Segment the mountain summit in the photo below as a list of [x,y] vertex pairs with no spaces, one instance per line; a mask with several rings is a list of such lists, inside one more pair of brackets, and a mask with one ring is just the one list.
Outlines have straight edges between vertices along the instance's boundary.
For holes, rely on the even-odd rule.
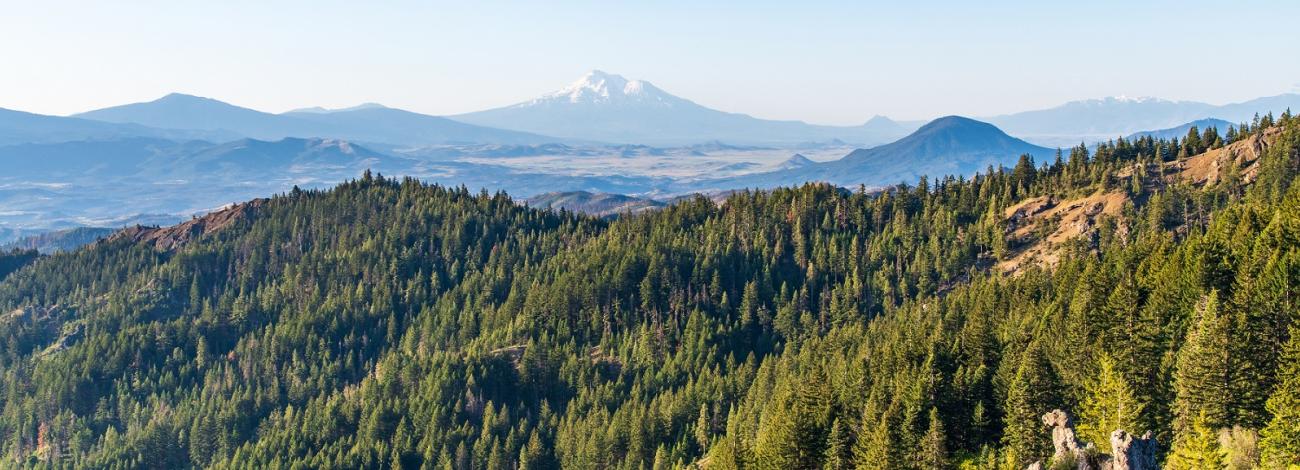
[[171,93],[156,100],[122,105],[85,112],[72,117],[118,123],[131,123],[163,129],[189,129],[233,132],[243,136],[264,139],[276,139],[288,136],[313,136],[311,124],[291,117],[285,117],[238,106],[214,99],[178,93]]
[[820,126],[797,121],[764,120],[743,114],[714,110],[669,93],[649,83],[594,69],[562,88],[534,99],[505,107],[452,116],[456,120],[474,124],[582,140],[653,145],[688,145],[711,141],[719,141],[735,144],[773,145],[828,141],[836,139],[861,145],[876,145],[897,139],[912,129],[911,125],[876,117],[860,126]]
[[924,175],[938,178],[947,175],[971,175],[993,166],[1013,166],[1021,155],[1028,154],[1040,162],[1054,154],[1053,150],[1031,144],[1006,134],[995,125],[960,116],[947,116],[929,122],[911,134],[893,143],[854,151],[837,160],[783,168],[770,172],[699,182],[692,189],[697,190],[794,185],[812,181],[823,181],[837,185],[853,187],[860,185],[878,187],[904,182],[914,182]]
[[880,185],[914,181],[925,175],[939,177],[946,175],[970,175],[984,170],[990,166],[1012,166],[1022,154],[1028,154],[1041,161],[1053,154],[1053,150],[1031,144],[1007,134],[992,124],[960,116],[946,116],[934,120],[899,141],[874,148],[855,150],[841,159],[820,165],[820,174],[825,180],[842,183],[863,183]]
[[693,104],[669,94],[649,83],[641,80],[629,80],[620,75],[607,73],[599,70],[593,70],[567,86],[526,103],[515,105],[516,107],[546,105],[556,103],[630,106],[643,105],[661,107],[669,107],[679,104]]

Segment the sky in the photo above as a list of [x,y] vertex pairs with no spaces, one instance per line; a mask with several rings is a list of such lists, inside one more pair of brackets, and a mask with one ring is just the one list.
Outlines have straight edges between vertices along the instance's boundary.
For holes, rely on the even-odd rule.
[[152,100],[171,92],[191,93],[274,113],[308,106],[345,107],[369,101],[440,116],[510,105],[561,88],[594,68],[648,81],[669,92],[716,109],[775,119],[795,119],[821,124],[858,124],[877,114],[899,119],[925,119],[951,114],[986,116],[1050,107],[1072,100],[1122,95],[1226,103],[1300,90],[1300,42],[1294,39],[1294,21],[1300,18],[1300,1],[1256,1],[896,2],[514,1],[266,1],[130,0],[121,2],[0,0],[0,108],[63,115],[119,104]]

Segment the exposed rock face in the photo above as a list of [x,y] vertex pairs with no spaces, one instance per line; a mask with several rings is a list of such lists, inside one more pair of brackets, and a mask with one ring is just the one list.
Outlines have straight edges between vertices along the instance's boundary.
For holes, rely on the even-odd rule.
[[1158,468],[1156,460],[1156,443],[1149,431],[1140,438],[1136,439],[1130,434],[1122,430],[1115,430],[1110,437],[1111,446],[1114,453],[1113,458],[1112,470],[1153,470]]
[[1044,425],[1051,429],[1054,452],[1051,462],[1074,462],[1077,470],[1092,470],[1102,468],[1095,464],[1099,453],[1092,444],[1079,441],[1076,436],[1072,419],[1063,411],[1058,409],[1043,415],[1042,420]]
[[[1062,468],[1063,464],[1072,463],[1075,470],[1153,470],[1158,468],[1155,459],[1156,443],[1149,433],[1137,439],[1123,430],[1116,430],[1110,435],[1111,447],[1116,452],[1114,456],[1101,453],[1093,444],[1079,441],[1076,436],[1072,420],[1067,413],[1058,409],[1044,415],[1042,419],[1045,426],[1051,428],[1054,454],[1050,461],[1053,468]],[[1029,470],[1043,470],[1044,462],[1036,462],[1028,467]]]
[[106,239],[110,241],[126,238],[138,243],[152,244],[157,249],[163,251],[174,250],[193,240],[218,231],[232,225],[237,221],[245,218],[252,212],[265,204],[268,199],[255,199],[248,202],[234,205],[170,227],[129,227],[119,231]]

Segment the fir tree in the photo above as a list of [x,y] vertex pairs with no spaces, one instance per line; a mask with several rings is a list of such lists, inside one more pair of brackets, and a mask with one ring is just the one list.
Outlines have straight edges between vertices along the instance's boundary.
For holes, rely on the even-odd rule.
[[1191,420],[1188,430],[1175,443],[1167,459],[1166,466],[1169,470],[1218,470],[1227,468],[1224,462],[1225,456],[1219,444],[1217,433],[1208,424],[1204,414],[1199,414]]
[[948,455],[946,439],[946,434],[943,423],[939,416],[938,409],[932,407],[930,411],[928,428],[921,442],[920,458],[920,468],[926,470],[940,470],[948,468]]
[[1135,394],[1123,376],[1115,369],[1113,360],[1107,355],[1103,354],[1099,360],[1097,378],[1087,386],[1087,396],[1081,403],[1079,432],[1084,441],[1095,443],[1102,450],[1109,450],[1110,433],[1115,430],[1124,430],[1134,435],[1141,435],[1144,430],[1138,425],[1143,405],[1136,399]]
[[1267,468],[1286,468],[1300,465],[1300,332],[1293,328],[1284,356],[1277,389],[1268,401],[1267,408],[1273,417],[1261,431],[1260,451],[1263,465]]
[[1045,413],[1061,406],[1060,390],[1061,384],[1055,369],[1046,356],[1046,352],[1039,341],[1032,341],[1020,356],[1019,364],[1006,392],[1004,443],[1019,465],[1025,465],[1045,458],[1050,454],[1051,446],[1050,440],[1042,425],[1041,416]]
[[1199,415],[1208,427],[1215,429],[1232,423],[1233,398],[1231,394],[1232,386],[1232,366],[1230,354],[1230,319],[1221,313],[1217,291],[1213,291],[1198,305],[1194,322],[1178,355],[1175,378],[1177,395],[1175,411],[1180,421],[1180,429],[1185,430],[1187,425]]
[[830,432],[827,436],[826,449],[823,461],[822,469],[827,470],[847,470],[851,468],[851,448],[849,438],[848,431],[841,419],[835,418],[831,426]]

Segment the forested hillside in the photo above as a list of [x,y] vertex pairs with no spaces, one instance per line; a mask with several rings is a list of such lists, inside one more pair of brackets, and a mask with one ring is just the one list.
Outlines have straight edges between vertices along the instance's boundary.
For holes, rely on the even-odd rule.
[[869,194],[822,185],[735,194],[719,205],[702,197],[614,221],[524,207],[505,196],[367,175],[327,191],[292,191],[172,227],[128,230],[84,249],[35,259],[31,253],[0,254],[0,265],[20,267],[0,280],[0,435],[4,466],[111,468],[396,468],[420,469],[671,468],[840,469],[1021,468],[1052,453],[1040,416],[1058,407],[1076,416],[1081,435],[1107,452],[1109,431],[1152,432],[1170,469],[1300,465],[1300,303],[1300,121],[1287,114],[1225,131],[1194,129],[1177,141],[1121,140],[1036,163],[1031,159],[969,179],[946,177]]

